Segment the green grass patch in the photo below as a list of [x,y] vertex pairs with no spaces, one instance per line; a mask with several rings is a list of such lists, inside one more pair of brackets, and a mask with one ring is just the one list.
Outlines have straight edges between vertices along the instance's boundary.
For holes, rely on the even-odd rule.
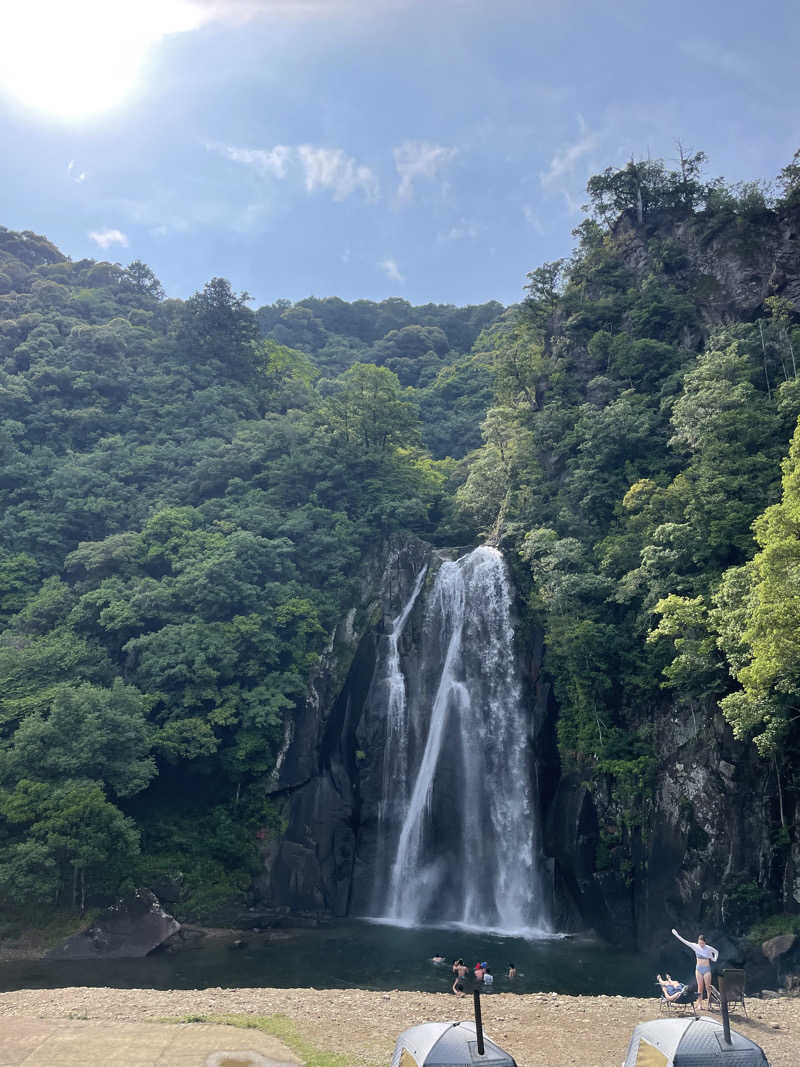
[[38,905],[3,905],[0,921],[0,940],[24,943],[33,949],[46,949],[54,947],[67,938],[91,925],[102,909],[88,909],[82,916],[75,910],[67,908],[45,909]]
[[765,917],[751,927],[747,934],[748,939],[755,942],[762,942],[782,934],[792,933],[800,935],[800,915],[796,914],[779,913]]
[[289,1018],[280,1014],[265,1016],[235,1015],[190,1015],[162,1020],[171,1023],[212,1023],[258,1030],[276,1037],[283,1042],[299,1057],[304,1061],[307,1067],[377,1067],[383,1061],[360,1059],[331,1052],[321,1049],[304,1036]]

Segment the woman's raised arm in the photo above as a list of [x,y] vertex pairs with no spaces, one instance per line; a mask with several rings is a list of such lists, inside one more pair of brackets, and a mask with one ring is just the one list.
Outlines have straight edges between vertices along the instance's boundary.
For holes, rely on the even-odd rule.
[[685,939],[673,928],[671,932],[675,937],[685,945],[693,950],[695,950],[697,947],[696,943],[689,942]]

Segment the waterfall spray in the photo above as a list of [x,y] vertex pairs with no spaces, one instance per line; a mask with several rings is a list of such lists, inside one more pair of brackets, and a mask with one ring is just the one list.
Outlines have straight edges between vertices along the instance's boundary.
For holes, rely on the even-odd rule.
[[[376,910],[389,920],[407,924],[440,921],[519,932],[546,929],[539,858],[538,812],[535,795],[529,721],[515,652],[511,594],[502,554],[484,545],[458,560],[442,563],[425,609],[417,683],[409,699],[397,643],[390,640],[386,655],[387,699],[387,736],[382,775],[384,797],[379,810]],[[392,629],[400,632],[421,590],[421,579]]]

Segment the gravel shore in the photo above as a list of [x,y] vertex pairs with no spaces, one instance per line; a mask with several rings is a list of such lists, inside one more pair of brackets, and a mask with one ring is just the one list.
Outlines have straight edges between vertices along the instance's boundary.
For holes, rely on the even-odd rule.
[[[389,1063],[397,1035],[408,1026],[427,1020],[453,1020],[471,1017],[472,1002],[441,994],[394,991],[384,993],[358,990],[273,989],[133,990],[101,988],[69,988],[52,990],[21,990],[0,994],[0,1026],[15,1017],[100,1019],[108,1022],[161,1019],[197,1015],[251,1014],[288,1016],[319,1047],[347,1055],[354,1067],[375,1067]],[[515,1057],[520,1067],[620,1067],[635,1023],[658,1016],[657,1000],[614,997],[579,997],[542,993],[525,995],[496,994],[482,998],[484,1028],[489,1035]],[[800,1062],[800,999],[748,1000],[749,1023],[739,1014],[732,1016],[732,1026],[763,1046],[772,1067],[797,1067]]]

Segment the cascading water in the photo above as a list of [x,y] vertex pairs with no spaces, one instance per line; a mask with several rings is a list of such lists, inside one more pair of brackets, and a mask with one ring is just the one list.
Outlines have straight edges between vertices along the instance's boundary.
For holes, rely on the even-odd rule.
[[426,606],[421,643],[421,657],[413,679],[403,677],[398,641],[420,591],[424,574],[419,576],[411,598],[394,623],[384,661],[388,718],[382,772],[383,796],[378,813],[375,912],[396,923],[457,922],[474,927],[533,932],[547,930],[539,863],[539,848],[529,722],[523,703],[523,689],[515,655],[510,590],[502,554],[484,545],[458,560],[442,563]]
[[[383,680],[385,691],[387,730],[381,794],[378,810],[379,825],[386,825],[396,820],[398,812],[402,813],[407,799],[406,790],[408,775],[406,739],[409,731],[406,681],[401,668],[399,645],[407,620],[417,601],[427,570],[427,564],[419,572],[410,598],[392,624],[388,639]],[[382,870],[390,860],[386,847],[386,835],[379,835],[377,853],[377,867]]]

